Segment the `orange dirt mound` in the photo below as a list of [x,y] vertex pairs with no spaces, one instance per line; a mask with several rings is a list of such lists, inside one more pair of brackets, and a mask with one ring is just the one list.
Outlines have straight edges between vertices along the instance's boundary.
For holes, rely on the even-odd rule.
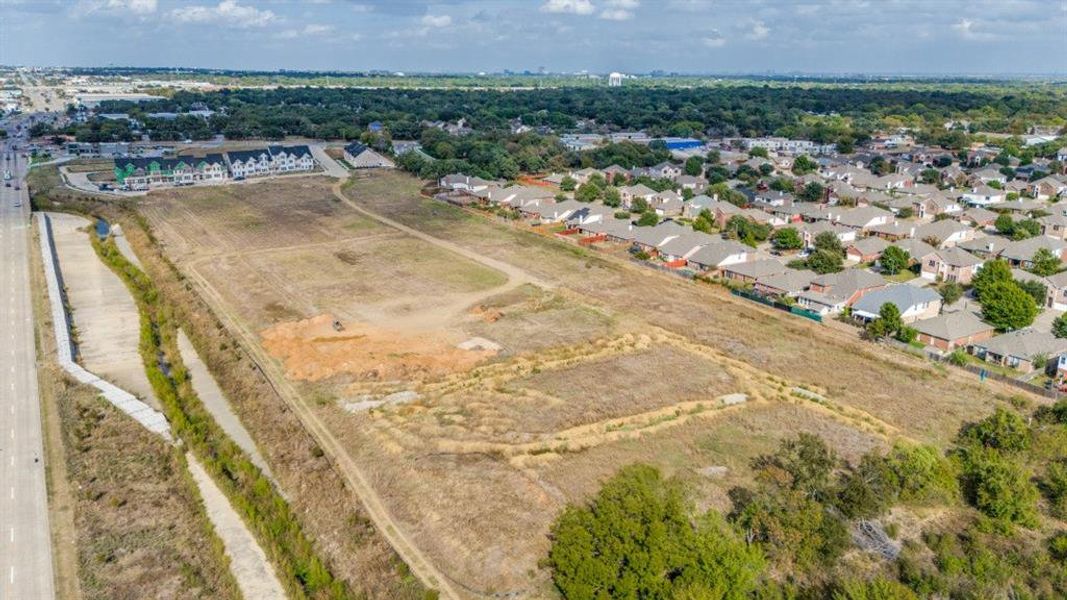
[[320,315],[309,319],[280,323],[261,332],[264,348],[273,356],[283,362],[288,376],[295,380],[317,381],[340,375],[345,375],[367,380],[428,379],[467,369],[496,353],[483,350],[463,350],[450,343],[444,333],[410,334],[381,329],[360,323],[345,323],[345,329],[339,332],[333,329],[334,316]]

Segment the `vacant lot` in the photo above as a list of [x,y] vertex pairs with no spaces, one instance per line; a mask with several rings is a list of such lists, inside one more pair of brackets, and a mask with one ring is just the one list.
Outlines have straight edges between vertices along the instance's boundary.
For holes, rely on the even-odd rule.
[[[459,587],[474,596],[507,591],[540,598],[548,580],[540,567],[551,521],[566,503],[581,500],[623,464],[644,460],[692,481],[702,504],[724,508],[728,488],[748,480],[748,460],[801,430],[819,433],[849,459],[899,436],[941,443],[965,420],[988,411],[996,400],[989,391],[916,361],[857,342],[827,328],[737,302],[718,290],[621,264],[538,235],[507,229],[461,210],[420,197],[418,181],[397,172],[355,176],[344,192],[356,205],[462,247],[466,254],[376,221],[332,197],[324,179],[312,178],[245,189],[171,191],[147,196],[145,212],[171,256],[210,300],[250,328],[366,475],[400,528]],[[795,385],[813,390],[822,403],[795,396]],[[747,403],[726,407],[722,399],[744,393]],[[479,255],[507,264],[507,269],[493,269]]]

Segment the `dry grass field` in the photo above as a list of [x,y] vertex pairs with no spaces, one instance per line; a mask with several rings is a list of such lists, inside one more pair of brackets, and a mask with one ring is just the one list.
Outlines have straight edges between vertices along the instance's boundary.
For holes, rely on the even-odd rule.
[[[237,315],[362,470],[400,528],[466,596],[479,597],[499,592],[541,598],[548,576],[538,565],[548,546],[547,529],[564,504],[583,500],[621,466],[641,460],[690,481],[703,505],[727,508],[726,490],[749,479],[749,460],[802,430],[820,434],[844,457],[854,458],[899,436],[941,444],[966,420],[988,412],[998,400],[991,391],[906,356],[888,353],[829,329],[734,300],[717,288],[667,277],[540,236],[496,225],[478,216],[420,197],[418,181],[399,173],[358,174],[343,190],[349,202],[418,231],[406,231],[375,220],[334,197],[324,177],[261,184],[149,193],[141,207],[171,259],[226,313]],[[738,393],[748,402],[731,405]],[[802,398],[798,386],[815,394]]]

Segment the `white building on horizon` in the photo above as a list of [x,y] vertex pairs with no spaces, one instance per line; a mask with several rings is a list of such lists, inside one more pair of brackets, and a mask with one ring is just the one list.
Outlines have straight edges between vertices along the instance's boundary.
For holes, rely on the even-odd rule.
[[608,81],[608,87],[622,87],[623,76],[620,72],[613,72],[609,74]]

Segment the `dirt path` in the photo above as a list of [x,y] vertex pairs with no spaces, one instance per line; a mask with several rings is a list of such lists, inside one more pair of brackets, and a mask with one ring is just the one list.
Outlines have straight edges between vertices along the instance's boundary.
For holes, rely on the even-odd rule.
[[189,471],[198,488],[208,516],[224,546],[227,555],[230,559],[230,568],[244,597],[249,600],[286,600],[287,596],[265,554],[221,490],[217,486],[191,452],[187,452],[186,459]]
[[226,302],[203,276],[192,269],[190,276],[195,280],[209,303],[219,315],[240,338],[245,349],[262,370],[278,394],[294,412],[338,470],[363,506],[374,524],[413,573],[425,586],[437,590],[441,598],[457,600],[463,597],[458,592],[452,581],[441,572],[402,531],[360,468],[347,453],[343,445],[303,400],[298,392],[288,381],[278,365],[260,346],[257,335],[245,326],[241,319],[229,309]]
[[[548,289],[554,289],[557,285],[535,277],[514,265],[485,256],[477,252],[449,241],[438,238],[407,226],[401,223],[365,209],[354,202],[343,193],[342,188],[344,181],[339,181],[332,186],[333,194],[341,201],[359,213],[389,227],[393,228],[411,236],[462,256],[482,265],[501,272],[508,276],[510,286],[515,287],[524,283],[528,283]],[[488,295],[498,294],[500,290],[490,290]]]

